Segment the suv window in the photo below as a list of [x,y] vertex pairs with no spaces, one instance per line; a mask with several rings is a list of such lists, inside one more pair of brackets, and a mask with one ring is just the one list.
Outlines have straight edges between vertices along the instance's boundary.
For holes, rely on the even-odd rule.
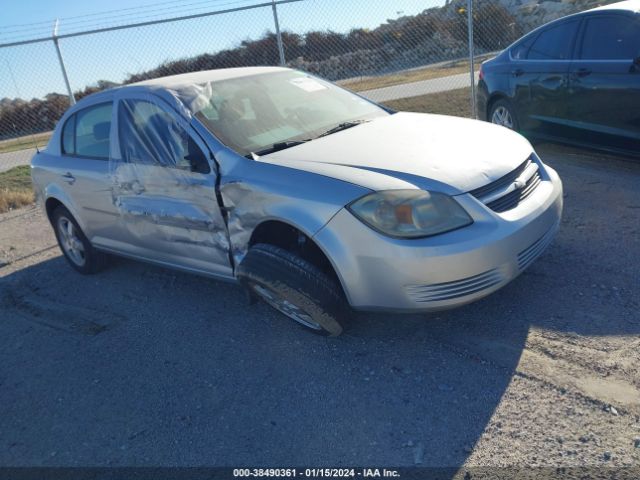
[[595,17],[588,19],[585,26],[580,58],[585,59],[609,60],[622,59],[634,59],[640,55],[640,26],[636,20],[625,16],[617,15]]
[[105,103],[83,109],[78,112],[66,122],[63,131],[63,149],[64,153],[92,158],[105,159],[109,159],[109,142],[111,122],[112,103]]
[[562,60],[570,58],[574,39],[579,21],[576,20],[567,22],[545,29],[539,34],[529,51],[527,58],[531,60]]
[[120,102],[118,112],[119,137],[121,153],[124,161],[130,163],[156,165],[193,171],[203,173],[210,173],[207,158],[189,134],[172,115],[165,111],[156,104],[149,101],[128,99]]

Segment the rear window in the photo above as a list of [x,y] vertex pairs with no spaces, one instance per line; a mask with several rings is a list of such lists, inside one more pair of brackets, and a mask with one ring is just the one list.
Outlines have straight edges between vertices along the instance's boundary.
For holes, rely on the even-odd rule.
[[570,59],[572,47],[578,24],[576,20],[549,27],[542,31],[535,40],[528,52],[527,59],[532,60],[561,60]]
[[105,159],[109,159],[109,149],[111,122],[112,103],[104,103],[80,110],[68,119],[63,128],[62,137],[62,151],[66,154],[90,158]]
[[613,60],[634,59],[640,56],[640,25],[635,19],[620,15],[589,18],[585,26],[580,58],[584,59],[605,60]]

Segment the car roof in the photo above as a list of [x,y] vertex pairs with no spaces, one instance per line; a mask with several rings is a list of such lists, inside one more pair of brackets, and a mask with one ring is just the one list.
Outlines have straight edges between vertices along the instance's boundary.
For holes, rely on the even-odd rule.
[[65,117],[83,108],[102,102],[111,101],[118,92],[140,92],[154,94],[162,98],[175,108],[179,112],[185,115],[184,106],[176,93],[177,90],[194,85],[201,85],[206,83],[277,72],[291,71],[291,69],[282,67],[242,67],[238,68],[219,69],[193,72],[156,78],[134,83],[118,86],[88,95],[80,100],[66,112]]
[[156,78],[126,85],[119,88],[124,88],[132,86],[141,86],[158,87],[170,89],[174,89],[181,86],[226,80],[280,71],[290,70],[283,67],[241,67],[239,68],[233,68],[209,70],[193,72]]
[[590,11],[588,12],[610,10],[617,10],[630,11],[636,13],[640,12],[640,0],[626,0],[625,1],[617,2],[612,4],[601,6],[587,11]]

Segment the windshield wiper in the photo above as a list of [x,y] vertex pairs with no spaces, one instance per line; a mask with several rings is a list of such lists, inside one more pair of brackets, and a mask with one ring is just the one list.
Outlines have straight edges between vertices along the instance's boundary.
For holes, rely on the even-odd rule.
[[[305,139],[303,140],[289,140],[275,143],[271,146],[262,150],[255,152],[251,152],[245,156],[250,159],[255,159],[261,156],[269,154],[296,146],[310,141],[313,139]],[[367,122],[371,120],[355,120],[353,121],[343,122],[314,138],[321,138]]]
[[249,158],[253,158],[283,150],[284,150],[307,142],[311,140],[306,139],[304,140],[288,141],[278,142],[267,148],[256,152],[252,152],[245,157]]
[[364,123],[368,122],[370,120],[355,120],[341,123],[334,127],[328,130],[317,137],[318,138],[324,137],[344,130],[351,128]]

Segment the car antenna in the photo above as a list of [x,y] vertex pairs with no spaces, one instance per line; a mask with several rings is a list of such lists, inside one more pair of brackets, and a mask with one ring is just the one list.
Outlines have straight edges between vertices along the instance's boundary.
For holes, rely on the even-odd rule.
[[[22,98],[21,94],[13,73],[11,66],[8,61],[9,60],[4,59],[6,64],[12,80],[17,96],[16,98]],[[37,154],[41,153],[40,152],[37,142],[35,138],[35,135],[32,131],[31,138],[34,144]],[[16,124],[12,122],[16,135],[18,135]]]

